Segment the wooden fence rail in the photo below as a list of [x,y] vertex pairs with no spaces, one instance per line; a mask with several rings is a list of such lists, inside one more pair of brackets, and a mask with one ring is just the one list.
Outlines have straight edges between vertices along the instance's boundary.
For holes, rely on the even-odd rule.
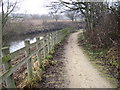
[[[63,29],[65,30],[61,30],[49,33],[43,37],[44,38],[40,40],[40,37],[36,37],[36,42],[35,42],[31,44],[30,45],[30,41],[29,40],[25,40],[25,47],[22,48],[14,52],[10,53],[9,51],[9,47],[2,48],[2,53],[3,55],[2,60],[2,64],[4,67],[4,71],[2,75],[0,75],[0,82],[1,84],[4,80],[7,86],[7,88],[16,88],[15,82],[13,77],[13,73],[25,63],[27,63],[27,72],[28,78],[33,78],[33,72],[32,68],[33,64],[32,66],[33,63],[31,62],[33,62],[31,58],[32,56],[37,55],[37,58],[39,66],[40,67],[42,63],[41,58],[42,57],[41,53],[42,49],[44,53],[44,57],[45,59],[48,54],[49,54],[50,50],[52,50],[56,44],[60,43],[62,39],[64,39],[65,36],[69,33],[69,29]],[[22,60],[19,60],[21,61],[13,66],[11,63],[11,62],[14,58],[19,56],[22,52],[25,56]],[[37,48],[35,50],[31,50],[32,46],[33,47]]]

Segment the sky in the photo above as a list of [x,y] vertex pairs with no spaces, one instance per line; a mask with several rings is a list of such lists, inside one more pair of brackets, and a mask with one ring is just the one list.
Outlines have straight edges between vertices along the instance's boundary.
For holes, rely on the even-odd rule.
[[[48,8],[45,7],[45,6],[50,4],[50,2],[55,1],[60,1],[58,0],[17,0],[21,2],[18,4],[19,9],[15,10],[14,14],[15,13],[19,13],[30,14],[40,14],[40,15],[44,14],[48,14],[49,11]],[[12,1],[17,1],[15,0],[9,0]],[[71,1],[69,0],[63,0],[66,1]],[[93,1],[97,1],[97,0],[90,0]],[[98,1],[102,1],[103,0],[99,0]],[[113,0],[109,0],[107,1],[111,1]]]
[[44,14],[48,14],[48,8],[44,7],[47,5],[52,1],[59,1],[57,0],[24,0],[20,2],[19,8],[16,12],[16,13],[20,13],[33,14],[42,14],[40,15]]

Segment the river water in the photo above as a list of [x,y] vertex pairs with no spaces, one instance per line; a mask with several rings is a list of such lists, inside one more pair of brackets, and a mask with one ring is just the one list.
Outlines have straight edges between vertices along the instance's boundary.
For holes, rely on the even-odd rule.
[[20,49],[24,47],[25,47],[25,43],[24,42],[25,40],[29,40],[31,45],[32,43],[36,42],[36,37],[39,37],[41,39],[48,33],[50,32],[44,32],[42,33],[35,34],[29,35],[23,35],[17,36],[17,35],[13,37],[15,38],[11,37],[13,38],[9,38],[4,41],[6,44],[5,46],[8,46],[10,51],[10,53],[15,52],[15,51]]
[[32,43],[36,42],[36,37],[40,37],[41,40],[47,33],[51,33],[49,32],[43,32],[41,33],[29,35],[24,35],[16,36],[18,35],[11,37],[13,38],[8,38],[3,42],[5,42],[5,46],[8,46],[10,50],[10,53],[15,52],[15,51],[20,49],[24,47],[25,47],[25,43],[24,42],[25,40],[29,40],[31,45]]
[[[11,53],[24,47],[25,47],[25,45],[24,40],[20,40],[16,41],[12,41],[10,44],[10,53]],[[36,42],[36,38],[33,38],[31,39],[28,38],[26,39],[25,40],[29,40],[31,45],[33,43]],[[43,37],[40,37],[41,40]]]

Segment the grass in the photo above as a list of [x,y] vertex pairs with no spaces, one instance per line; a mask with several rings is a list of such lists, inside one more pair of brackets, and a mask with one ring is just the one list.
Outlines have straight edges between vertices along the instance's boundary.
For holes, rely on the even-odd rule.
[[83,32],[79,34],[78,43],[79,41],[80,46],[82,46],[82,50],[83,50],[85,55],[90,58],[90,62],[100,71],[101,76],[106,78],[106,79],[110,81],[111,84],[115,87],[119,87],[117,79],[116,79],[111,75],[110,74],[108,69],[107,71],[108,68],[104,63],[105,56],[108,51],[107,49],[102,49],[98,51],[99,50],[95,50],[93,49],[91,44],[89,44],[83,33]]
[[42,80],[41,76],[42,78],[42,70],[40,68],[39,71],[34,71],[33,74],[33,78],[31,79],[27,78],[20,83],[17,87],[18,88],[28,88],[35,87],[38,83],[38,82]]

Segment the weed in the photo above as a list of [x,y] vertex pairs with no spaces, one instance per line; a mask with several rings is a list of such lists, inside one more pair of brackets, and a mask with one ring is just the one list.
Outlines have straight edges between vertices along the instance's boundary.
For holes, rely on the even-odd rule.
[[[116,84],[118,83],[117,79],[118,77],[116,71],[114,71],[114,68],[116,68],[120,65],[114,60],[110,60],[111,58],[110,59],[106,58],[108,56],[106,56],[108,52],[108,49],[98,49],[100,48],[96,49],[93,48],[94,46],[88,42],[83,33],[80,33],[79,35],[78,42],[81,47],[82,45],[82,48],[85,54],[87,54],[87,55],[90,59],[91,63],[94,63],[95,67],[102,72],[103,75],[108,79],[109,77],[109,81],[110,79],[112,84],[113,82],[115,86],[119,86]],[[114,58],[113,56],[112,58]]]

